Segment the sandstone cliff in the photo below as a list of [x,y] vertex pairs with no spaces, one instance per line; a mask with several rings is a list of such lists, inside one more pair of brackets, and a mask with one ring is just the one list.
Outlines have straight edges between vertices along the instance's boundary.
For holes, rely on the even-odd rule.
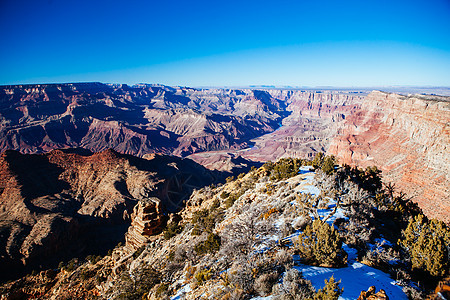
[[449,165],[448,159],[449,130],[448,101],[443,98],[430,99],[424,96],[410,97],[375,92],[367,96],[361,91],[332,91],[197,89],[139,84],[134,86],[88,83],[82,84],[4,86],[0,88],[0,150],[15,149],[25,153],[37,153],[59,148],[80,146],[95,151],[112,148],[122,153],[144,156],[148,153],[160,153],[188,156],[209,168],[228,171],[243,170],[252,165],[251,161],[261,162],[290,156],[304,158],[313,156],[320,151],[336,155],[344,162],[361,166],[376,165],[385,171],[387,180],[396,183],[398,187],[419,203],[428,215],[449,221]]
[[364,101],[361,109],[348,116],[338,134],[331,144],[328,152],[339,157],[342,163],[357,165],[363,167],[371,165],[375,165],[382,169],[386,180],[395,183],[397,187],[418,203],[428,216],[436,218],[450,222],[450,110],[450,102],[448,97],[426,96],[405,96],[375,91],[368,95]]

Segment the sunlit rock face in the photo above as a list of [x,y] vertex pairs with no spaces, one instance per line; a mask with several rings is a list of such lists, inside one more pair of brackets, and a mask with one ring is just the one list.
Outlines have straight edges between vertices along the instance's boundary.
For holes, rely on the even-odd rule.
[[240,155],[250,159],[262,161],[275,160],[281,157],[312,157],[319,151],[325,152],[329,147],[331,139],[335,136],[340,125],[346,117],[359,109],[364,97],[360,95],[328,91],[324,92],[293,91],[271,90],[270,93],[273,97],[285,101],[287,115],[280,124],[280,128],[273,132],[254,139],[254,147]]
[[161,201],[155,197],[144,199],[137,203],[134,208],[131,217],[131,224],[125,236],[126,246],[130,251],[135,251],[150,241],[150,238],[154,235],[161,233],[165,226],[167,221],[167,217],[164,213],[162,208]]
[[450,222],[450,121],[450,103],[448,97],[426,96],[402,96],[394,94],[379,92],[373,92],[366,97],[360,110],[356,111],[347,118],[330,145],[328,152],[339,157],[342,163],[352,164],[364,167],[371,165],[375,165],[382,169],[386,180],[395,183],[397,187],[418,203],[428,216],[437,218]]

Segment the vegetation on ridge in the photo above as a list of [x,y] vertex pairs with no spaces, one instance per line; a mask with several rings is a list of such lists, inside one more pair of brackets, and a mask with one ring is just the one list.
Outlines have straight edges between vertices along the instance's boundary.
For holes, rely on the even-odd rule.
[[[287,158],[271,162],[218,186],[211,186],[195,191],[180,214],[182,220],[170,222],[161,237],[128,256],[125,248],[117,247],[110,256],[96,262],[96,268],[88,268],[88,262],[74,264],[73,269],[61,272],[69,273],[73,285],[83,286],[83,278],[101,278],[96,284],[103,287],[102,296],[114,299],[137,299],[144,296],[150,299],[167,299],[176,295],[194,299],[206,295],[211,298],[230,299],[249,299],[255,296],[270,296],[274,299],[336,299],[346,290],[342,283],[331,277],[325,281],[325,285],[317,288],[298,269],[305,264],[327,267],[345,267],[350,259],[345,249],[354,249],[357,261],[391,274],[410,299],[423,299],[425,291],[431,289],[439,279],[448,274],[450,235],[449,230],[444,223],[425,218],[418,209],[391,185],[383,185],[380,171],[374,167],[362,169],[347,166],[337,167],[334,158],[319,154],[311,161]],[[300,166],[312,166],[316,171],[307,175],[297,175]],[[85,299],[94,299],[93,293],[88,293]],[[315,186],[309,186],[311,177]],[[412,282],[421,282],[418,287]]]

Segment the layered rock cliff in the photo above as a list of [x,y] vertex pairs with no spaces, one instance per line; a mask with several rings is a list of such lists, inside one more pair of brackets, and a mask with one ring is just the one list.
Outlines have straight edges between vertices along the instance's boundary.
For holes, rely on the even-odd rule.
[[420,206],[428,216],[436,218],[450,222],[450,98],[446,97],[415,95],[411,96],[403,96],[395,94],[374,91],[367,96],[359,110],[348,116],[332,142],[328,152],[340,158],[341,162],[361,166],[376,165],[382,170],[386,180],[394,183]]
[[341,122],[347,117],[359,109],[364,97],[358,94],[345,93],[337,91],[333,92],[322,92],[271,90],[270,93],[274,98],[285,101],[286,105],[287,117],[280,123],[280,127],[275,131],[264,135],[253,140],[254,146],[250,149],[240,154],[247,158],[260,161],[275,160],[281,157],[312,157],[319,151],[325,152],[328,148],[331,140],[336,134]]
[[125,236],[126,244],[130,251],[135,251],[142,246],[147,244],[151,236],[161,233],[167,221],[167,215],[164,215],[160,199],[154,197],[152,198],[144,199],[138,202],[138,203],[134,208],[131,217],[131,224]]
[[8,274],[2,273],[3,279],[37,268],[53,266],[62,260],[94,253],[100,253],[112,247],[124,238],[124,234],[130,224],[130,216],[137,201],[147,201],[152,197],[157,197],[160,202],[153,218],[160,221],[153,223],[155,232],[160,232],[165,225],[163,214],[179,209],[195,187],[200,187],[212,182],[213,178],[207,170],[190,160],[159,155],[143,159],[126,155],[110,150],[97,153],[75,149],[69,150],[54,150],[45,154],[29,155],[10,150],[3,153],[0,158],[0,267],[3,271],[10,266],[13,271]]

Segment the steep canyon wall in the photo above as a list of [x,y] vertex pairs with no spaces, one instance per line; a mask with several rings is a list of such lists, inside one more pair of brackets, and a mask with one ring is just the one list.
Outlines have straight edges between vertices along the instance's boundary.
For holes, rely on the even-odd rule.
[[428,216],[435,217],[450,223],[450,103],[448,97],[428,96],[403,96],[395,94],[374,91],[366,97],[360,109],[349,116],[339,129],[329,148],[328,152],[339,157],[341,162],[361,166],[376,165],[381,169],[386,180],[395,183],[398,188],[406,193],[408,197],[417,202]]

